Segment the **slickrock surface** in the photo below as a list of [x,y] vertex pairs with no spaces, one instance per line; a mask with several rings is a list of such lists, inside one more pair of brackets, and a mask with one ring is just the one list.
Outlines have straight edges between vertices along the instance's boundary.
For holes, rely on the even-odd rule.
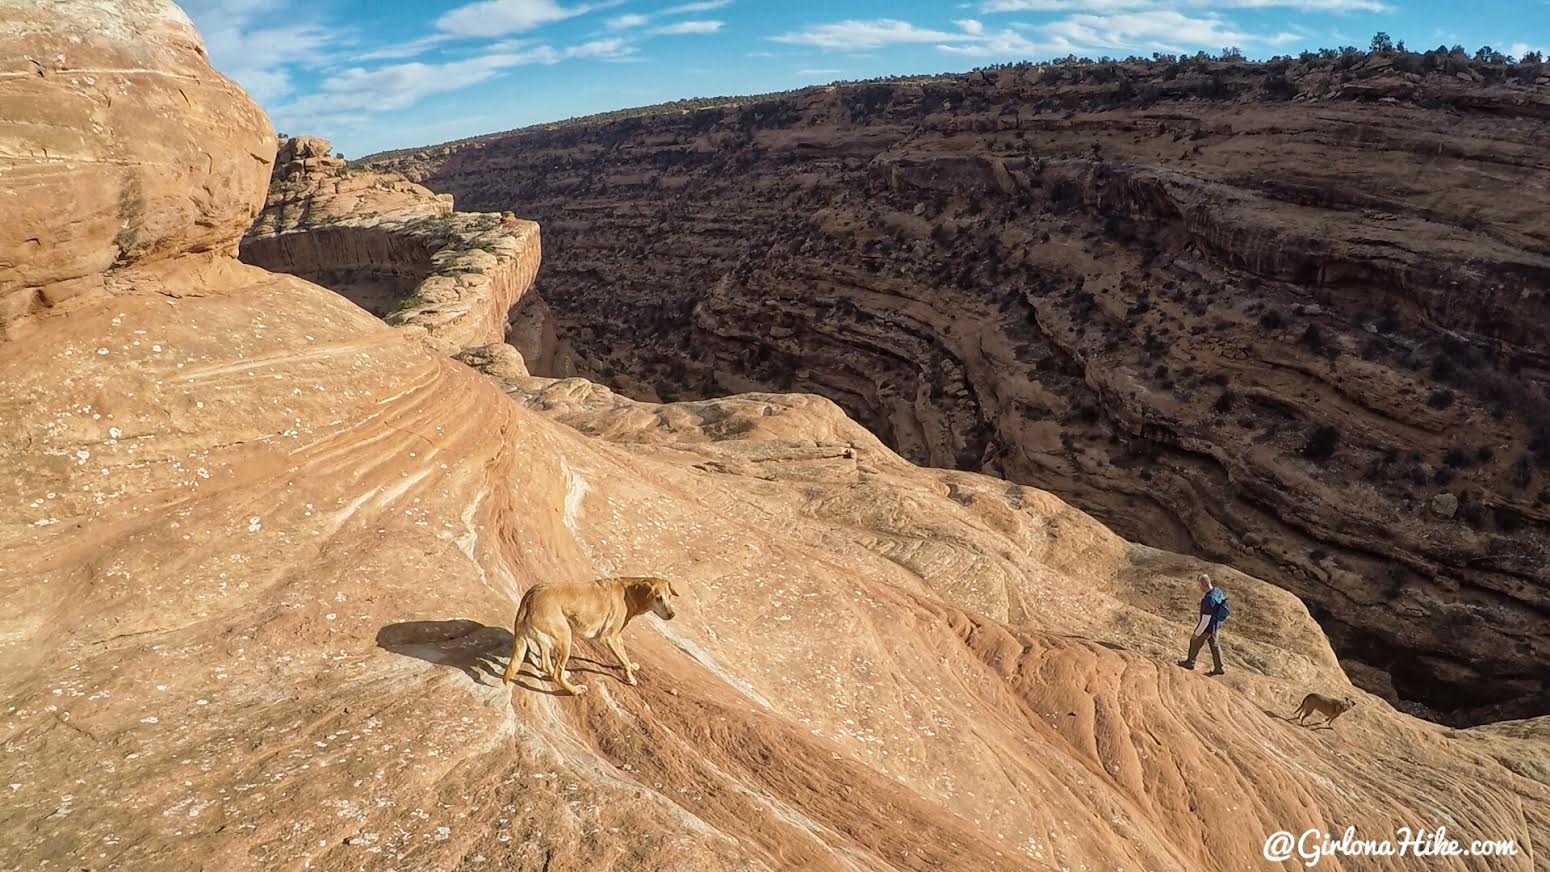
[[[638,404],[582,380],[532,379],[512,349],[470,350],[488,376],[441,355],[325,288],[232,259],[238,227],[219,240],[191,221],[184,234],[103,274],[61,252],[46,285],[8,265],[0,278],[50,301],[55,284],[90,279],[101,288],[8,320],[0,345],[0,747],[0,868],[123,870],[1037,869],[1238,870],[1261,868],[1260,845],[1272,830],[1353,826],[1379,839],[1401,824],[1447,825],[1456,836],[1518,840],[1519,857],[1428,862],[1427,869],[1533,870],[1550,835],[1545,719],[1456,732],[1407,716],[1369,695],[1330,732],[1279,721],[1305,690],[1349,690],[1323,635],[1290,593],[1217,567],[1235,602],[1232,672],[1218,680],[1172,667],[1193,603],[1197,560],[1130,544],[1050,494],[965,472],[916,469],[819,397],[763,394],[676,405]],[[665,573],[686,591],[677,621],[640,620],[626,635],[643,684],[624,688],[600,652],[585,646],[574,666],[590,692],[565,699],[528,674],[512,689],[497,684],[517,596],[530,583],[612,573]],[[24,28],[68,64],[133,45],[163,69],[184,69],[206,97],[203,111],[249,117],[255,143],[271,132],[247,98],[203,64],[194,30],[170,4],[11,3],[0,4],[7,34]],[[210,151],[211,214],[256,214],[265,183],[242,148]],[[52,105],[10,99],[28,81],[0,77],[0,98],[35,138],[53,135]],[[48,190],[62,227],[95,206],[58,173]],[[1414,868],[1401,861],[1341,865],[1326,868]]]
[[696,398],[749,390],[799,390],[825,395],[911,461],[982,472],[1048,489],[1138,542],[1231,563],[1303,596],[1362,687],[1458,724],[1550,711],[1550,404],[1547,399],[1550,249],[1549,69],[1472,66],[1453,75],[1400,72],[1397,59],[1360,56],[1325,66],[1198,63],[1007,69],[909,82],[831,86],[760,101],[515,132],[375,161],[476,209],[514,209],[543,223],[549,256],[539,287],[574,354],[574,371],[534,373],[593,377],[639,399]]
[[[453,213],[451,196],[438,195],[395,174],[356,170],[332,155],[328,141],[306,135],[281,141],[264,209],[242,241],[241,260],[257,266],[306,278],[335,290],[372,313],[422,334],[433,349],[446,353],[506,339],[508,314],[531,287],[541,256],[538,225],[506,213]],[[543,331],[545,310],[540,299],[526,304]]]

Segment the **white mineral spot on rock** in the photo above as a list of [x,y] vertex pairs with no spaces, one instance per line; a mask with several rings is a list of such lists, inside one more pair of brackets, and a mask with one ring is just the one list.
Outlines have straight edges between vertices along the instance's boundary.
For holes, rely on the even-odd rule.
[[105,356],[109,354],[109,350],[104,347],[100,347],[96,350],[98,355]]
[[141,723],[150,724],[156,724],[160,722],[157,716],[152,715],[141,719]]

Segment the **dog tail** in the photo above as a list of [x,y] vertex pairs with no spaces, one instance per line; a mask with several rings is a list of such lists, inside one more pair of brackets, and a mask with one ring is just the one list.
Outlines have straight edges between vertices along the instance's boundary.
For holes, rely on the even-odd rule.
[[531,588],[522,596],[513,626],[514,642],[510,661],[503,675],[503,683],[509,684],[526,658],[529,642],[525,629],[530,617],[532,607],[531,602],[533,589]]
[[502,677],[503,684],[510,684],[526,657],[528,646],[528,641],[525,635],[518,635],[514,642],[510,661]]

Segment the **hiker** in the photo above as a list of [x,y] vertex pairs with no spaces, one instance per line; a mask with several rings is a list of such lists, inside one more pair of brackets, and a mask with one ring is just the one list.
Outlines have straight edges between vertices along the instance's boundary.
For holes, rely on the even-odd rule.
[[1193,670],[1196,658],[1203,644],[1208,641],[1214,667],[1208,675],[1224,675],[1218,637],[1219,627],[1231,615],[1225,594],[1213,584],[1211,577],[1203,572],[1196,579],[1203,594],[1200,604],[1199,618],[1190,642],[1188,658],[1177,662],[1180,666]]

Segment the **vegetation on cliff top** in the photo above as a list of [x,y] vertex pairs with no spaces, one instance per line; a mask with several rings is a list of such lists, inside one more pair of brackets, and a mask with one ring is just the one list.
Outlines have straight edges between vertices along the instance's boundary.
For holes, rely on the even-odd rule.
[[[357,158],[352,165],[384,161],[431,149],[455,149],[513,134],[725,106],[777,101],[824,88],[884,84],[943,82],[1000,72],[1059,71],[1051,83],[1098,83],[1154,77],[1167,81],[1191,74],[1262,76],[1260,98],[1290,99],[1296,92],[1289,74],[1331,70],[1345,82],[1387,73],[1478,77],[1485,84],[1515,82],[1528,85],[1550,75],[1550,65],[1538,51],[1530,51],[1519,59],[1484,45],[1471,54],[1461,45],[1441,46],[1423,51],[1410,51],[1404,42],[1381,32],[1374,35],[1366,52],[1352,45],[1250,61],[1238,47],[1227,47],[1216,53],[1172,54],[1157,52],[1148,57],[1133,55],[1124,58],[1069,56],[1042,62],[1020,61],[977,67],[967,72],[885,76],[751,95],[726,95],[683,99],[542,123],[432,145],[383,151]],[[1240,93],[1224,88],[1209,96],[1232,98]]]

